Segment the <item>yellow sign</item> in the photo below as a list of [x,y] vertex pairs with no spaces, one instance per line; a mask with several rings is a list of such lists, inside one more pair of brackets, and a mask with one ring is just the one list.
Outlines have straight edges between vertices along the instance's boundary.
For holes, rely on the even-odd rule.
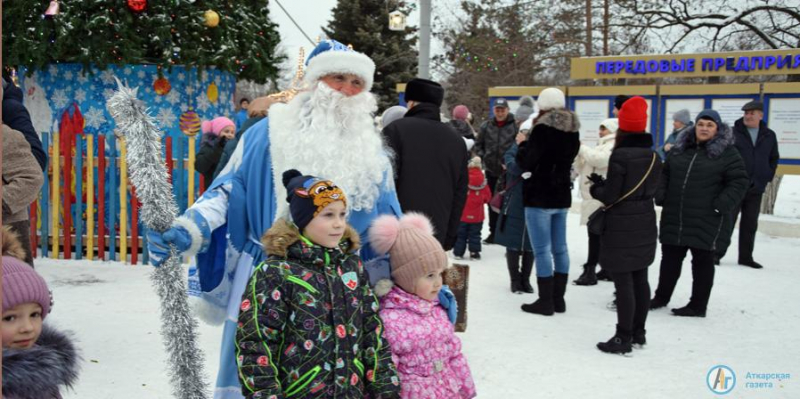
[[800,74],[800,49],[692,54],[684,54],[596,57],[573,58],[571,62],[571,80],[588,79],[648,78],[669,77],[701,77],[708,76]]

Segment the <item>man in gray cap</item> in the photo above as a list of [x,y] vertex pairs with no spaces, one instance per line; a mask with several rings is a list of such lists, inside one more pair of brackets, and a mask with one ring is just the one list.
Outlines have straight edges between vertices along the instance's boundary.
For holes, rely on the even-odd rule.
[[[484,122],[480,127],[480,132],[474,148],[476,155],[482,158],[485,168],[486,180],[493,193],[496,189],[497,181],[504,172],[503,157],[505,153],[514,142],[518,130],[514,115],[510,113],[508,101],[504,98],[497,98],[493,105],[494,117]],[[483,243],[493,244],[495,228],[499,214],[489,208],[490,234]]]
[[[741,217],[739,231],[739,245],[738,264],[758,269],[764,267],[753,260],[753,253],[762,197],[767,184],[773,179],[778,165],[779,155],[777,138],[775,133],[763,121],[763,103],[759,101],[751,101],[743,106],[744,116],[736,121],[733,128],[736,146],[745,164],[750,180],[750,187],[739,206],[735,209],[732,218],[734,223],[741,212]],[[718,248],[717,263],[724,257],[727,247]]]

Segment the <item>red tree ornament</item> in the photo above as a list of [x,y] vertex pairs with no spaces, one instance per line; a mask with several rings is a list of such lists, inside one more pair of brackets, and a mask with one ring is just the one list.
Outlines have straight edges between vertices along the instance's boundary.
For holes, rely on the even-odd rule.
[[129,8],[133,11],[138,13],[142,11],[146,8],[147,4],[147,0],[127,0],[127,4]]
[[166,78],[162,77],[155,80],[153,84],[153,88],[157,95],[165,95],[169,93],[171,89],[171,84]]

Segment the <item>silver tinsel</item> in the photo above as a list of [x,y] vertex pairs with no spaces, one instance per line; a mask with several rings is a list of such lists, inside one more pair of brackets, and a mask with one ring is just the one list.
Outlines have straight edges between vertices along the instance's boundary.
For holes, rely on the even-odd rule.
[[[160,232],[170,229],[178,211],[162,156],[161,132],[148,112],[143,101],[136,98],[137,90],[126,87],[117,79],[119,90],[107,101],[107,108],[116,122],[117,132],[125,138],[128,148],[127,159],[131,182],[136,188],[137,195],[141,203],[140,217],[146,228]],[[182,260],[173,246],[171,254],[160,267],[155,269],[151,277],[154,286],[161,300],[161,335],[168,353],[169,371],[174,397],[185,399],[201,399],[207,397],[208,389],[203,373],[203,355],[196,342],[197,332],[197,321],[191,316],[181,264]]]

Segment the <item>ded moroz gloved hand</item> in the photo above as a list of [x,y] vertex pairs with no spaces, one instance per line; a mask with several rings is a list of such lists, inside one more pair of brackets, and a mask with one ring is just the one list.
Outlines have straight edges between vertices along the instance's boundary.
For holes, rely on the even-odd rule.
[[199,252],[205,251],[209,246],[211,234],[210,227],[204,217],[198,212],[194,210],[188,210],[183,216],[176,218],[171,227],[163,232],[159,233],[148,229],[147,233],[148,245],[150,260],[154,267],[159,267],[170,256],[170,245],[174,245],[178,253],[177,256],[193,256]]

